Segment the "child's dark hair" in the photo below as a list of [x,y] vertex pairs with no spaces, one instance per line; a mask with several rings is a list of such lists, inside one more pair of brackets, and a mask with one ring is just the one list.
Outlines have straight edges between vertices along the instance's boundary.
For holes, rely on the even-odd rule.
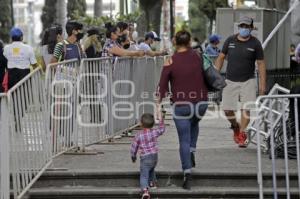
[[120,30],[120,32],[122,32],[128,28],[129,27],[127,23],[120,21],[122,22],[118,22],[116,25]]
[[154,117],[153,115],[149,113],[146,113],[142,115],[141,120],[142,127],[147,128],[151,128],[153,127],[155,122]]
[[117,26],[112,25],[112,23],[108,22],[110,23],[106,23],[105,26],[106,30],[107,28],[106,34],[106,38],[111,38],[111,34],[116,32],[117,30]]
[[188,31],[182,30],[178,32],[177,32],[175,36],[176,45],[179,46],[188,46],[190,42],[191,38],[191,34]]
[[71,36],[74,29],[75,30],[82,30],[83,28],[83,24],[73,20],[69,21],[68,21],[66,25],[66,31],[68,36]]
[[43,46],[44,45],[48,45],[49,30],[49,28],[48,28],[43,32],[42,36],[41,45]]
[[57,37],[58,35],[62,35],[63,34],[63,30],[61,25],[55,24],[55,25],[49,28],[48,43],[48,52],[49,54],[53,54],[55,46],[57,42]]

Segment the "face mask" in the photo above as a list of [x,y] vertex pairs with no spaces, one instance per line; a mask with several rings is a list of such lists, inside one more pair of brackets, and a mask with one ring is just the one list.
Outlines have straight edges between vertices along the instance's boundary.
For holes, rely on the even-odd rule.
[[240,28],[239,31],[239,35],[244,38],[250,37],[249,36],[251,32],[251,30],[247,28]]
[[124,50],[125,49],[128,49],[130,46],[130,44],[127,44],[123,45]]
[[159,50],[160,48],[160,43],[156,41],[151,45],[151,48],[154,50]]
[[77,41],[79,41],[84,37],[84,33],[79,33],[75,36],[77,37]]
[[117,40],[118,43],[121,44],[125,42],[126,42],[127,38],[127,35],[124,34],[124,35],[119,36]]

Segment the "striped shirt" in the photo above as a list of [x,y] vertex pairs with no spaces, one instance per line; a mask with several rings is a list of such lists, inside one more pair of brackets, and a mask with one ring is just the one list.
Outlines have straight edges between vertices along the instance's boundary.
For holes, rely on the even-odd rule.
[[53,54],[54,58],[55,58],[60,61],[61,60],[63,59],[64,50],[64,46],[63,42],[60,42],[56,44],[55,47]]
[[82,51],[79,43],[70,44],[67,40],[62,41],[64,42],[60,42],[56,44],[53,55],[55,59],[59,60],[57,61],[62,61],[66,59],[67,60],[75,58],[79,60],[84,57],[84,55]]
[[134,138],[131,145],[131,157],[136,157],[138,151],[140,152],[140,156],[146,156],[144,155],[154,154],[158,153],[158,143],[157,138],[162,135],[165,131],[165,126],[163,120],[161,120],[158,128],[148,129],[144,129],[143,131],[139,131]]

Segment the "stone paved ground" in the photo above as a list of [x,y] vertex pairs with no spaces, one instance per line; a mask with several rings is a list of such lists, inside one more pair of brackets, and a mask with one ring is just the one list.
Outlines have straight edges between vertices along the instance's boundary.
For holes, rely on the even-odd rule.
[[[198,146],[196,155],[197,167],[193,170],[196,172],[234,172],[257,173],[257,158],[256,146],[252,144],[247,148],[245,149],[238,148],[232,139],[232,133],[226,120],[219,118],[220,119],[208,120],[204,119],[200,124],[200,130]],[[138,171],[139,167],[139,163],[133,164],[130,159],[130,138],[125,138],[115,141],[113,144],[105,143],[94,145],[87,148],[88,151],[98,152],[97,155],[63,155],[56,158],[50,168],[87,171]],[[159,154],[159,162],[157,167],[157,171],[180,171],[181,169],[178,150],[178,140],[176,130],[173,121],[169,119],[165,121],[168,124],[166,133],[159,138],[160,153]],[[264,172],[271,172],[271,162],[267,155],[263,155],[263,168]],[[296,161],[290,160],[290,171],[297,170]],[[282,170],[284,168],[284,164],[283,160],[277,160],[277,169]]]

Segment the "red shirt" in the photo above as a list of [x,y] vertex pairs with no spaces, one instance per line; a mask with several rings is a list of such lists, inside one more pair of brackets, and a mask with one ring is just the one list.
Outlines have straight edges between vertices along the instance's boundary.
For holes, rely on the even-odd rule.
[[189,48],[187,51],[175,53],[172,57],[172,63],[168,66],[164,66],[162,71],[158,89],[159,94],[161,99],[162,98],[166,97],[169,92],[170,94],[169,85],[169,81],[171,86],[171,102],[187,102],[196,103],[202,101],[207,101],[207,88],[204,81],[202,62],[202,57],[193,50]]

